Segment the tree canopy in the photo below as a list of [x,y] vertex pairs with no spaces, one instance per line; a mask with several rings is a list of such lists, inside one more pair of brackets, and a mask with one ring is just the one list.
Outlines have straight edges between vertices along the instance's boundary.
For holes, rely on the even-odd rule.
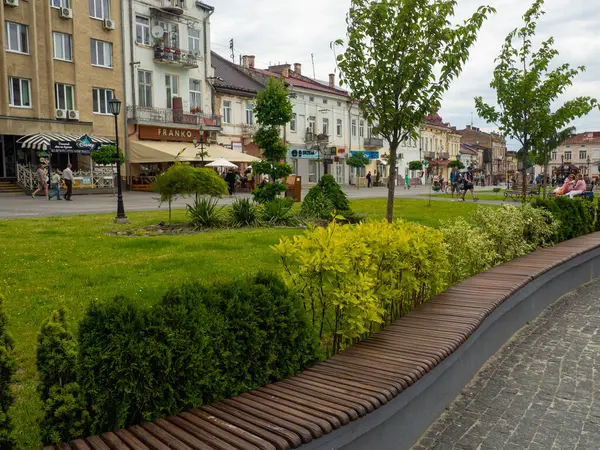
[[[114,165],[116,161],[116,147],[113,145],[102,145],[99,149],[92,152],[91,155],[92,160],[97,164],[104,165]],[[120,163],[123,164],[124,162],[124,157],[123,152],[119,149],[119,155]]]
[[[473,15],[461,24],[455,26],[450,24],[457,4],[457,0],[384,0],[375,2],[368,0],[352,0],[347,19],[347,41],[337,40],[334,45],[345,45],[344,53],[338,56],[338,62],[341,73],[341,83],[348,86],[359,103],[362,112],[368,122],[374,125],[374,133],[380,135],[389,143],[390,151],[389,165],[391,180],[396,178],[397,148],[401,142],[410,138],[418,138],[418,130],[424,116],[440,108],[442,96],[452,82],[460,73],[479,30],[488,15],[496,11],[488,6],[480,6]],[[393,218],[395,182],[389,184],[387,217],[390,222]]]

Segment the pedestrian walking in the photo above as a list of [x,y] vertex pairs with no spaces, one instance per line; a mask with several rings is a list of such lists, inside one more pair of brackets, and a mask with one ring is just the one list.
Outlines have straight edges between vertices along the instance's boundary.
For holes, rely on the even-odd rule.
[[408,175],[409,174],[407,174],[404,179],[405,183],[405,187],[403,188],[410,190],[410,179]]
[[71,201],[72,191],[73,180],[74,178],[72,170],[72,165],[70,164],[69,163],[63,172],[62,177],[64,180],[67,190],[64,196],[65,200],[67,201]]
[[475,203],[479,200],[475,197],[474,192],[474,186],[472,181],[470,180],[468,176],[466,176],[462,178],[463,192],[462,197],[462,201],[465,201],[466,192],[469,190],[471,191],[472,198]]
[[225,180],[228,185],[228,187],[229,195],[233,195],[233,194],[235,190],[236,174],[230,169],[227,173],[225,177]]
[[457,197],[460,197],[459,187],[460,179],[460,174],[457,169],[458,168],[454,167],[450,174],[451,190],[451,196],[453,200],[454,198],[454,194],[456,191]]
[[366,176],[367,182],[367,187],[370,188],[372,187],[372,175],[370,171],[369,171]]
[[43,190],[45,193],[45,197],[48,198],[48,185],[46,179],[46,175],[44,169],[44,165],[40,163],[37,171],[38,183],[38,187],[31,195],[34,200],[37,193]]
[[60,184],[61,176],[57,172],[52,176],[51,181],[51,185],[52,191],[49,196],[47,200],[53,199],[51,198],[56,197],[57,201],[61,201],[60,192]]

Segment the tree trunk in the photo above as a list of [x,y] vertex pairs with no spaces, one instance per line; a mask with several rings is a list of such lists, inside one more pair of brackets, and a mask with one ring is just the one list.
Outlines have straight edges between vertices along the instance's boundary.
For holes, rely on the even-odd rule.
[[527,172],[527,166],[528,150],[526,146],[526,144],[523,149],[522,160],[523,167],[522,170],[522,178],[523,176],[522,185],[522,203],[526,203],[527,191],[527,185],[528,181]]
[[549,162],[546,162],[545,166],[544,167],[543,188],[543,199],[546,200],[547,198],[547,184],[548,176]]
[[389,160],[390,170],[388,181],[388,196],[386,218],[390,224],[393,220],[395,192],[397,173],[396,160],[397,162],[397,151],[398,143],[391,143],[390,148],[390,156]]

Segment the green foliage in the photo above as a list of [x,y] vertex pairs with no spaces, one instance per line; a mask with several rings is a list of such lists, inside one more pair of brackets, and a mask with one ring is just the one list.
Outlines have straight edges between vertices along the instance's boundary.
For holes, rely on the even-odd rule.
[[256,205],[247,199],[236,199],[232,204],[229,213],[229,222],[232,227],[250,227],[258,225],[260,222],[259,211]]
[[334,220],[327,228],[311,228],[301,237],[282,240],[273,248],[280,257],[283,265],[283,275],[288,287],[299,295],[312,318],[313,326],[319,329],[320,338],[329,351],[334,353],[371,334],[379,329],[382,324],[388,323],[406,313],[415,306],[424,302],[444,288],[448,265],[441,233],[432,229],[400,221],[390,224],[386,222],[369,222],[356,225],[340,225]]
[[16,370],[16,362],[13,353],[13,341],[11,336],[7,330],[7,317],[4,309],[5,299],[0,293],[0,449],[12,450],[16,444],[11,434],[13,428],[10,419],[8,415],[8,411],[13,402],[13,396],[10,385]]
[[283,80],[277,78],[271,77],[268,82],[264,90],[258,92],[256,103],[254,109],[257,121],[260,125],[271,126],[282,126],[290,122],[292,118],[292,104],[289,98],[289,93],[287,88],[284,84]]
[[351,214],[348,198],[339,185],[335,180],[333,176],[326,174],[321,179],[318,184],[311,188],[304,199],[301,208],[301,215],[307,217],[325,219],[331,218],[334,212],[342,214],[346,213]]
[[362,168],[368,165],[370,162],[369,158],[362,152],[356,152],[346,159],[346,163],[348,166],[356,168]]
[[[318,343],[298,300],[275,275],[261,274],[256,276],[218,284],[188,283],[168,291],[159,303],[149,308],[137,305],[123,298],[104,303],[94,303],[88,309],[80,325],[79,338],[81,361],[80,385],[93,414],[92,433],[99,433],[166,416],[241,393],[295,374],[318,360]],[[82,398],[74,395],[73,401]]]
[[498,187],[495,187],[491,190],[495,193],[498,193],[502,191],[502,188]]
[[555,198],[544,200],[538,198],[532,202],[532,206],[536,208],[541,208],[550,212],[560,224],[553,236],[553,241],[557,243],[593,232],[594,232],[597,226],[597,212],[598,208],[597,204],[589,201],[578,199],[572,199],[560,196]]
[[448,165],[449,168],[455,168],[455,167],[460,170],[465,168],[465,166],[461,160],[457,159],[449,162]]
[[172,204],[179,196],[188,194],[195,191],[196,187],[200,186],[199,180],[202,176],[197,176],[197,171],[187,163],[175,162],[168,170],[158,175],[152,186],[153,191],[159,194],[159,204],[167,203],[169,210],[169,223],[171,223],[172,213]]
[[267,163],[277,163],[285,158],[287,151],[287,147],[283,142],[280,133],[280,128],[276,125],[267,126],[261,124],[253,136],[253,140],[263,151],[263,155]]
[[223,221],[222,213],[223,207],[218,206],[218,199],[214,197],[202,197],[196,200],[192,205],[186,205],[187,210],[192,224],[196,229],[219,227]]
[[420,161],[410,161],[408,166],[409,170],[417,171],[419,170],[423,170],[423,163]]
[[284,198],[277,198],[262,205],[261,217],[262,221],[270,225],[278,225],[291,226],[297,224],[298,221],[292,211],[294,200],[289,197]]
[[256,203],[263,204],[270,202],[276,199],[280,194],[284,193],[287,189],[287,185],[279,182],[273,183],[268,183],[264,185],[264,187],[255,189],[251,192],[253,197],[253,199]]
[[[92,160],[97,164],[104,165],[114,165],[116,161],[117,156],[116,145],[102,145],[99,149],[92,152],[91,155]],[[122,165],[125,160],[123,152],[119,149],[119,160]]]
[[[399,144],[409,138],[417,139],[419,128],[424,116],[438,109],[443,95],[468,59],[471,46],[475,43],[478,31],[487,17],[494,9],[487,6],[480,7],[474,14],[459,25],[453,26],[456,1],[404,0],[390,0],[378,2],[363,0],[352,0],[347,18],[347,40],[343,54],[337,57],[342,76],[341,83],[347,84],[354,98],[358,99],[361,112],[367,121],[375,125],[375,132],[388,141],[390,150],[389,166],[391,179],[396,179],[397,149]],[[395,184],[389,183],[387,219],[392,222]],[[335,45],[344,45],[340,39]]]
[[46,444],[58,444],[87,436],[90,432],[91,421],[91,417],[87,408],[85,400],[80,387],[77,383],[73,382],[63,386],[53,385],[48,393],[48,397],[43,403],[44,419],[41,428],[42,441]]
[[[520,156],[522,161],[530,162],[529,151],[539,152],[539,162],[547,165],[550,153],[570,129],[560,132],[576,118],[583,116],[599,106],[597,100],[590,97],[580,97],[567,101],[552,111],[551,108],[572,84],[575,77],[586,69],[582,66],[573,68],[567,63],[557,65],[553,60],[559,53],[554,48],[554,38],[550,37],[541,43],[538,50],[531,48],[538,20],[543,13],[544,0],[536,0],[523,17],[524,25],[510,32],[506,38],[501,50],[490,86],[496,91],[496,103],[498,108],[484,102],[480,96],[475,99],[478,115],[488,121],[497,125],[502,133],[508,137],[517,140],[521,145]],[[523,191],[526,191],[526,172],[527,164],[523,164]]]
[[214,197],[220,197],[228,193],[228,188],[227,184],[213,169],[205,168],[194,168],[191,188],[196,194],[201,196],[206,195]]

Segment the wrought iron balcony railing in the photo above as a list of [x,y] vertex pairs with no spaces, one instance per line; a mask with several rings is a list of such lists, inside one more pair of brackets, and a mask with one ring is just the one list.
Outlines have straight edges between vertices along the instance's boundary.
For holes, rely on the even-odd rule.
[[178,48],[175,48],[164,45],[154,46],[154,62],[166,63],[179,65],[186,68],[198,68],[198,60],[202,58],[198,55],[194,54]]
[[368,137],[364,139],[364,147],[367,148],[382,148],[383,146],[383,140],[382,138]]
[[221,127],[221,116],[201,113],[192,113],[165,108],[144,107],[138,106],[137,107],[127,106],[127,114],[128,120],[133,123],[160,123],[169,124],[202,125],[209,127]]

